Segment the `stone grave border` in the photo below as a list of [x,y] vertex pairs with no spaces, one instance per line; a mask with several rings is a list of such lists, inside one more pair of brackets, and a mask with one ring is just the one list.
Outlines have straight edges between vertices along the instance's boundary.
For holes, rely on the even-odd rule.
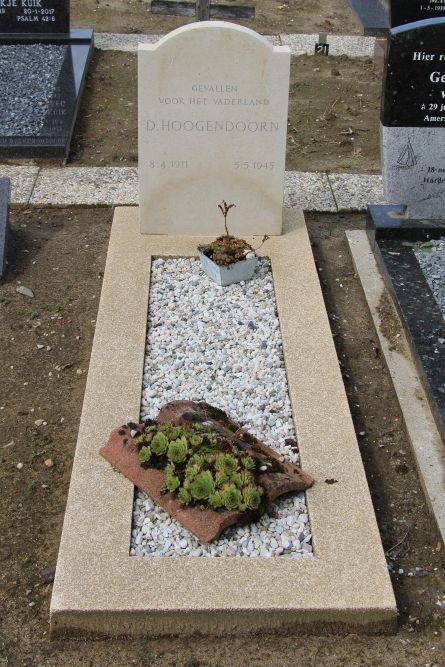
[[[346,232],[351,257],[359,278],[375,329],[392,381],[402,413],[406,429],[414,455],[420,480],[427,502],[436,522],[441,538],[445,543],[445,461],[443,443],[434,418],[413,357],[403,324],[399,316],[393,296],[386,286],[366,232],[356,230]],[[396,350],[381,331],[382,320],[379,313],[379,304],[384,294],[393,305],[392,317],[398,324],[400,351]]]
[[151,256],[196,256],[196,246],[206,237],[140,236],[137,207],[116,209],[111,235],[62,536],[51,604],[51,636],[103,634],[110,636],[135,635],[243,634],[260,631],[342,631],[355,628],[363,632],[395,631],[396,606],[376,522],[302,211],[284,209],[284,236],[270,238],[264,253],[271,258],[291,402],[298,433],[302,466],[315,476],[317,483],[306,493],[315,549],[313,558],[257,558],[129,557],[134,487],[98,455],[112,428],[138,417],[144,356]]

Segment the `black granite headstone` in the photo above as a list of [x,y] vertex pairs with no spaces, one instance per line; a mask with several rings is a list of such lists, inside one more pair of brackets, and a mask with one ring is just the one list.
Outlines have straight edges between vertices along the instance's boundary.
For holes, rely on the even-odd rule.
[[0,278],[5,274],[8,231],[9,224],[8,219],[10,181],[6,178],[0,178]]
[[407,218],[445,219],[445,18],[427,20],[409,24],[391,30],[388,47],[381,119],[382,169],[387,203],[407,205]]
[[391,27],[401,26],[405,24],[427,19],[445,18],[445,0],[390,0],[390,21]]
[[389,27],[389,13],[387,4],[388,0],[347,0],[352,10],[353,10],[362,26],[365,35],[384,36],[388,33]]
[[57,34],[68,33],[70,28],[70,21],[69,14],[70,4],[69,0],[0,0],[0,33],[29,34]]
[[0,156],[11,157],[59,157],[67,159],[72,135],[88,67],[93,51],[93,32],[89,29],[70,29],[69,20],[70,0],[0,0]]
[[386,126],[413,127],[436,127],[445,125],[445,18],[441,20],[425,20],[409,26],[397,28],[391,31],[388,52],[381,123]]

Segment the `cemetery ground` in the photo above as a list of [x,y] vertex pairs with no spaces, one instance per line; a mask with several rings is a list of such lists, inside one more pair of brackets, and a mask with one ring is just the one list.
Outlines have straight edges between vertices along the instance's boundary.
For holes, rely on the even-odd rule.
[[[306,33],[325,31],[340,34],[362,34],[362,28],[345,0],[285,0],[278,4],[272,0],[254,0],[243,4],[256,7],[256,16],[254,21],[239,21],[239,23],[263,34],[272,34],[297,32]],[[149,4],[146,0],[71,0],[71,25],[90,27],[99,32],[148,33],[165,33],[194,20],[181,17],[157,15],[147,11]],[[243,5],[235,0],[227,0],[226,5]]]
[[[301,56],[292,58],[289,102],[289,115],[286,168],[290,170],[309,171],[334,171],[358,173],[380,173],[380,154],[378,128],[381,86],[381,72],[369,58],[329,57],[321,56]],[[137,55],[128,53],[96,50],[88,78],[80,115],[75,131],[69,163],[76,165],[99,166],[122,165],[129,166],[137,164]]]
[[[364,214],[335,215],[305,214],[328,313],[369,484],[400,614],[398,632],[392,636],[368,637],[359,635],[306,637],[300,635],[240,638],[170,638],[147,640],[107,640],[97,636],[86,641],[49,640],[49,605],[52,585],[41,574],[56,561],[90,355],[112,215],[110,208],[24,209],[11,210],[11,235],[8,253],[9,269],[5,280],[0,283],[0,338],[2,342],[4,379],[1,389],[0,471],[3,505],[0,517],[1,601],[0,665],[7,667],[19,665],[71,666],[80,665],[160,665],[182,667],[228,667],[234,665],[258,665],[270,667],[299,664],[333,667],[376,665],[387,667],[415,667],[445,664],[445,587],[444,552],[424,499],[394,393],[360,287],[350,259],[344,234],[345,230],[364,228]],[[389,304],[381,304],[387,315],[385,335],[396,342],[398,331]],[[34,299],[16,293],[18,282],[34,291]],[[338,534],[338,550],[342,549],[342,535]]]

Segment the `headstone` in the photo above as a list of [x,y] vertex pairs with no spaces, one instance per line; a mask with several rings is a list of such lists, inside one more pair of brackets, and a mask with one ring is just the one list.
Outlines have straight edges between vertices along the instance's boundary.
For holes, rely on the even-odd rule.
[[390,23],[391,27],[401,26],[405,24],[428,19],[445,18],[445,0],[389,0],[390,18]]
[[349,5],[356,15],[358,20],[362,24],[365,35],[384,36],[387,34],[389,27],[388,4],[389,0],[347,0]]
[[7,244],[9,222],[8,221],[9,196],[10,186],[10,181],[6,178],[0,178],[0,278],[5,274],[6,266]]
[[223,199],[236,204],[229,222],[229,230],[235,234],[281,234],[288,103],[290,52],[288,47],[274,47],[265,39],[251,30],[234,24],[219,22],[201,22],[182,27],[161,39],[157,45],[139,45],[139,167],[141,232],[154,234],[217,235],[225,231],[217,206]]
[[70,28],[69,9],[69,0],[0,0],[0,33],[46,34],[53,33],[57,34],[68,33]]
[[384,186],[388,203],[407,206],[406,215],[410,218],[445,218],[445,19],[423,21],[404,27],[393,29],[390,34],[387,58],[381,120],[381,134]]
[[11,157],[56,157],[67,158],[71,139],[89,62],[93,51],[93,32],[88,29],[69,29],[69,0],[0,0],[0,156]]

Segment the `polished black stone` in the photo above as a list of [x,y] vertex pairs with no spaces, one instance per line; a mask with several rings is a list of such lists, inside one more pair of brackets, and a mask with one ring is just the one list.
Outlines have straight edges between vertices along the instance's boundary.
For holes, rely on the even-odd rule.
[[[23,98],[35,82],[23,80],[23,95],[17,99],[17,132],[11,131],[11,119],[9,118],[8,132],[0,135],[0,156],[9,157],[58,157],[66,159],[69,153],[69,148],[89,62],[93,51],[92,30],[71,30],[69,38],[52,42],[45,40],[25,40],[3,41],[0,37],[0,45],[13,46],[22,50],[21,57],[26,59],[27,52],[31,53],[37,43],[45,44],[46,49],[64,49],[63,62],[57,72],[57,77],[51,85],[50,99],[35,109],[31,103],[27,108],[28,118],[23,118]],[[8,115],[14,117],[14,108],[8,104]],[[23,127],[30,127],[30,132],[24,132]],[[0,70],[0,88],[2,74]]]
[[8,236],[9,224],[8,219],[9,201],[10,181],[6,178],[0,178],[0,278],[5,274],[6,266],[7,240]]
[[429,239],[436,239],[445,236],[445,220],[423,219],[408,219],[405,214],[406,207],[395,205],[368,205],[367,228],[367,233],[369,238],[372,243],[379,239],[400,238],[412,241],[423,240],[426,234]]
[[364,34],[374,36],[384,36],[388,33],[390,25],[389,22],[388,10],[384,0],[347,0],[350,6],[363,26]]
[[[176,15],[192,17],[196,17],[196,2],[192,2],[177,0],[152,0],[151,5],[151,11],[153,14],[170,15]],[[239,6],[224,4],[211,4],[209,10],[210,18],[214,19],[231,20],[243,19],[246,20],[253,20],[255,17],[255,8],[247,6]]]
[[381,119],[383,125],[393,127],[443,127],[445,123],[445,19],[435,19],[422,21],[390,30],[389,47],[387,52],[386,73],[384,87]]
[[[380,265],[387,286],[392,294],[409,342],[417,368],[440,433],[445,442],[445,323],[439,306],[434,297],[412,248],[403,246],[403,236],[390,238],[379,238],[375,245],[375,253]],[[427,240],[431,237],[426,232],[422,240]]]
[[0,33],[29,34],[53,34],[68,33],[70,26],[70,0],[0,0]]
[[445,18],[445,0],[390,0],[390,23],[391,27],[400,26],[409,23],[427,19]]

